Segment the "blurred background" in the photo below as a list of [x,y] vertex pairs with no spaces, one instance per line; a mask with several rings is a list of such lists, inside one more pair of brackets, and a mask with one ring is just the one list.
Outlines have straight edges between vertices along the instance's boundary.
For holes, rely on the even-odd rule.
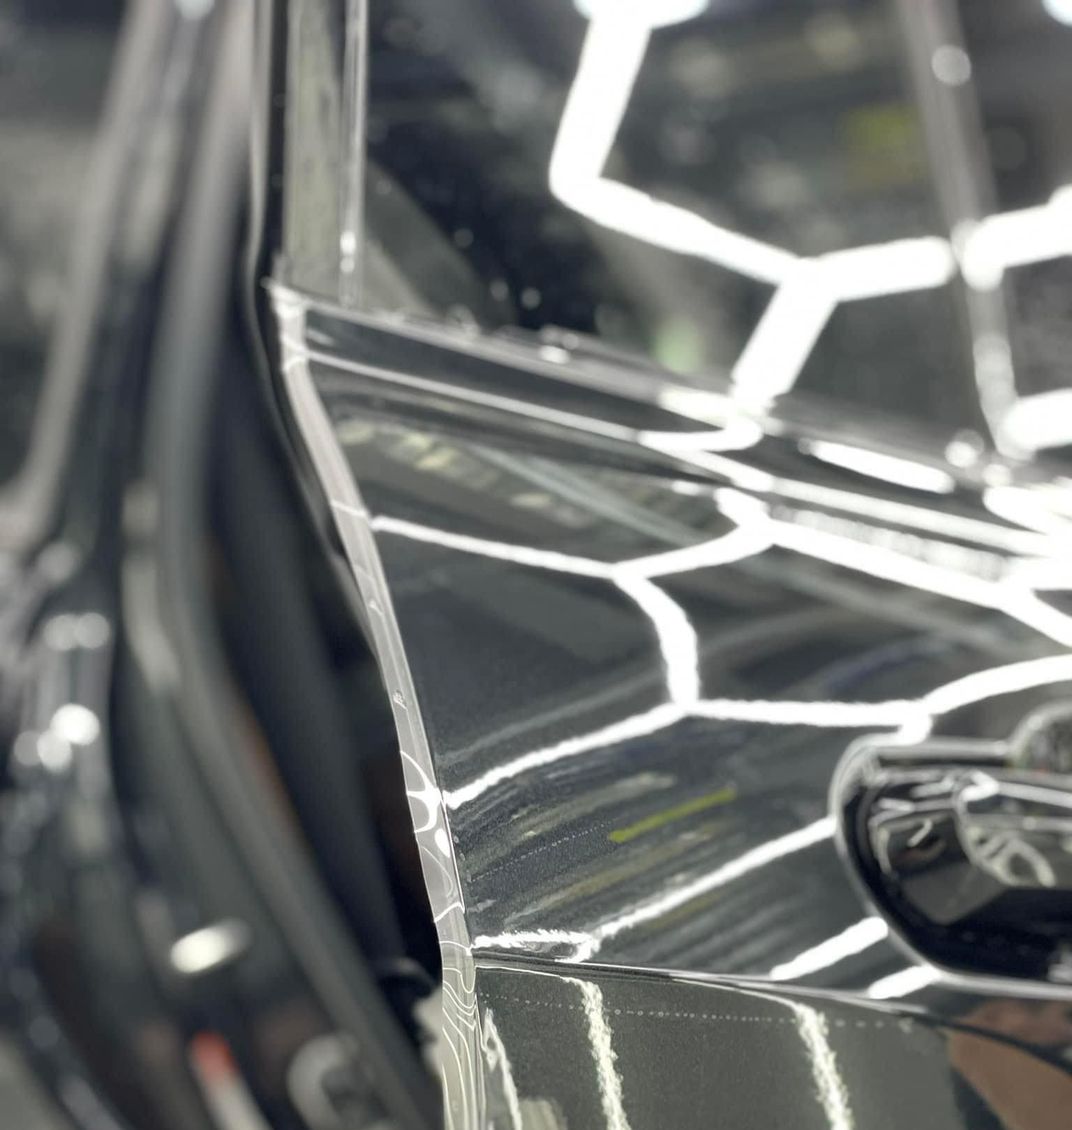
[[40,390],[49,333],[64,293],[65,269],[124,5],[118,0],[0,0],[0,483],[10,479],[21,465],[30,437],[30,426]]

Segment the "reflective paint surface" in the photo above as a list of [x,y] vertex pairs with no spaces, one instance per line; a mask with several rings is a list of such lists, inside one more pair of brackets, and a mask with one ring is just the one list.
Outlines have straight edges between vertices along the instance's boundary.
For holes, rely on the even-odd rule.
[[[1063,1004],[1034,999],[1031,985],[966,986],[906,954],[840,859],[827,791],[847,748],[865,735],[908,745],[935,738],[1004,741],[1031,710],[1066,698],[1072,676],[1068,510],[1050,475],[985,462],[966,472],[929,453],[836,427],[741,415],[715,394],[675,400],[673,386],[576,363],[552,365],[512,344],[348,317],[276,290],[285,383],[364,596],[399,730],[414,816],[444,951],[451,1125],[701,1126],[728,1102],[732,1125],[781,1125],[778,1102],[816,1103],[793,1124],[837,1127],[898,1125],[1048,1127],[1045,1111],[1023,1114],[1016,1076],[1063,1094],[1072,1029]],[[989,504],[992,490],[1021,492],[1023,511]],[[711,1026],[733,1013],[733,1038],[711,1038]]]

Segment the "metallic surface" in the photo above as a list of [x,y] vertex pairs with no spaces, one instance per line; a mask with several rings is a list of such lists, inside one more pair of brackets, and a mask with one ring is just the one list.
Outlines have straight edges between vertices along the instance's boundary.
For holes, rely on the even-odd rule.
[[726,1125],[783,1125],[803,1092],[814,1097],[813,1111],[794,1108],[794,1125],[1048,1128],[1068,1104],[1071,1031],[1060,986],[981,977],[970,961],[944,972],[902,946],[839,851],[828,790],[847,749],[862,740],[1004,742],[1031,712],[1065,698],[1072,675],[1068,518],[1051,474],[986,460],[966,472],[947,463],[921,440],[866,434],[810,405],[759,419],[646,372],[606,368],[588,358],[406,323],[360,319],[279,288],[273,292],[286,388],[363,595],[399,731],[415,823],[444,952],[448,1106],[452,1125],[701,1126],[726,1109]]

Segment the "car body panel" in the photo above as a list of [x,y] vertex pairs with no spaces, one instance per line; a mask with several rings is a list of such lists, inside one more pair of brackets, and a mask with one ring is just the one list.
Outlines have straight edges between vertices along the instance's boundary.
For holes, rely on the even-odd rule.
[[[673,1100],[673,1125],[709,1125],[719,1085],[738,1125],[780,1125],[802,1089],[787,1080],[801,1071],[855,1096],[851,1113],[816,1107],[816,1125],[896,1125],[988,1126],[985,1102],[1018,1125],[1025,1096],[995,1068],[999,1096],[979,1097],[971,1040],[984,1041],[978,1057],[1024,1057],[1064,1096],[1070,1087],[1062,1057],[1071,1040],[1060,986],[972,977],[971,970],[942,971],[906,948],[843,860],[830,786],[850,746],[877,737],[909,746],[929,737],[1001,741],[1033,710],[1062,700],[1072,679],[1072,622],[1061,608],[1065,523],[1048,505],[1044,472],[1020,478],[999,462],[964,473],[937,458],[839,435],[780,419],[747,418],[715,394],[682,403],[662,381],[626,371],[619,388],[582,358],[546,357],[508,343],[359,318],[279,287],[273,291],[287,391],[360,586],[398,725],[413,813],[444,953],[448,1104],[454,1127],[485,1125],[499,1107],[526,1125],[663,1126]],[[877,1098],[916,1063],[918,1117]],[[769,1090],[724,1060],[740,1055],[784,1083]],[[625,1082],[592,1083],[593,1065]]]

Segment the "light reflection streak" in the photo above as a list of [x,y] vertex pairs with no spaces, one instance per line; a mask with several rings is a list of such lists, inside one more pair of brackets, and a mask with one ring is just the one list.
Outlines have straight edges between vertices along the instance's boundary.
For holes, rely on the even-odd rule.
[[688,708],[699,700],[701,693],[699,658],[699,645],[696,633],[686,613],[678,603],[649,580],[641,576],[622,575],[616,578],[615,582],[622,592],[629,596],[648,617],[655,629],[664,667],[668,696],[676,706]]
[[479,935],[472,940],[472,950],[526,949],[533,945],[566,945],[583,946],[590,943],[592,937],[587,932],[555,929],[535,929],[531,930],[514,931],[493,935]]
[[637,441],[644,446],[659,450],[669,454],[696,451],[742,450],[751,447],[762,438],[762,430],[750,421],[730,421],[725,428],[705,431],[660,431],[642,430],[637,432]]
[[956,490],[956,481],[953,476],[941,468],[904,458],[867,450],[856,446],[820,440],[801,442],[801,449],[820,460],[882,481],[939,494],[950,494]]
[[[513,562],[618,581],[657,626],[671,692],[680,698],[583,735],[575,736],[494,767],[462,787],[444,794],[444,802],[451,810],[473,801],[500,782],[571,757],[655,733],[688,716],[778,724],[853,727],[900,726],[899,740],[920,740],[928,734],[932,717],[996,695],[1072,679],[1072,655],[1053,656],[978,672],[933,690],[917,702],[849,703],[795,703],[698,699],[698,678],[676,666],[685,658],[696,669],[696,635],[680,607],[643,575],[648,563],[658,574],[670,564],[667,553],[615,564],[451,534],[395,519],[371,519],[375,529]],[[711,872],[600,924],[593,932],[569,930],[533,930],[476,938],[473,948],[529,948],[532,944],[572,945],[574,962],[592,959],[606,942],[622,932],[658,918],[769,863],[832,837],[834,820],[829,816],[777,839],[761,844]],[[871,918],[772,971],[772,978],[797,976],[875,943],[886,926]],[[725,490],[720,500],[737,520],[758,520],[761,503]],[[890,993],[924,975],[916,969],[872,985],[870,994]],[[776,531],[774,541],[780,543],[779,526],[789,526],[768,517],[763,520]],[[689,564],[676,550],[674,564]],[[934,567],[903,559],[928,570]],[[708,544],[717,546],[732,534]]]
[[574,6],[580,14],[590,19],[602,9],[619,12],[630,7],[642,9],[647,22],[654,28],[688,21],[702,14],[708,8],[708,0],[574,0]]
[[[583,962],[596,956],[606,941],[627,930],[673,912],[684,905],[777,860],[833,837],[835,820],[828,816],[776,839],[759,845],[711,872],[605,922],[592,931],[537,930],[477,938],[474,948],[527,948],[531,943],[575,945],[570,961]],[[929,732],[929,718],[994,696],[1072,680],[1072,655],[1058,655],[978,672],[935,689],[917,703],[902,704],[918,712],[895,737],[902,741],[921,741]],[[885,928],[877,919],[866,919],[849,930],[792,960],[806,965],[860,951]],[[939,974],[930,967],[914,967],[876,982],[868,990],[868,995],[877,998],[904,995],[933,982]],[[513,764],[490,771],[496,778],[487,783],[488,774],[444,798],[448,806],[454,808],[480,795],[491,785],[526,769]],[[572,741],[590,740],[589,749],[603,745],[602,735],[612,726]],[[650,726],[655,711],[635,717]],[[791,976],[804,975],[798,967]],[[861,716],[856,724],[866,724]]]
[[778,288],[733,370],[734,389],[748,403],[763,404],[791,388],[814,344],[838,302],[945,285],[957,268],[949,242],[938,237],[899,240],[806,258],[717,224],[690,210],[660,200],[602,175],[626,110],[654,28],[669,21],[659,5],[626,2],[593,6],[575,78],[569,91],[550,158],[549,183],[552,193],[569,207],[603,227],[676,253],[697,257]]
[[[699,214],[604,177],[603,170],[628,107],[654,28],[688,16],[660,5],[626,1],[588,5],[590,21],[552,149],[548,175],[551,192],[566,205],[600,226],[670,251],[702,259],[776,287],[775,293],[732,369],[733,394],[749,406],[762,406],[791,389],[837,304],[944,286],[955,277],[958,267],[968,284],[979,291],[996,288],[1008,267],[1042,261],[1072,253],[1072,188],[1060,188],[1046,205],[984,218],[953,233],[953,238],[926,236],[861,246],[807,258],[712,222]],[[1001,383],[1009,386],[1015,404],[1010,366]],[[981,390],[996,382],[983,380]]]
[[[1067,488],[1054,487],[1050,490],[1031,489],[1013,486],[995,486],[984,489],[982,499],[988,510],[1010,522],[1030,528],[1064,542],[1067,548],[1072,548],[1072,525],[1066,508],[1071,498],[1066,494]],[[1061,566],[1067,576],[1072,577],[1072,566],[1065,560],[1052,563]],[[1072,420],[1065,420],[1065,426],[1072,432]],[[1072,416],[1072,397],[1066,409]]]
[[663,894],[641,903],[622,914],[599,925],[593,932],[590,941],[578,948],[575,960],[586,960],[595,955],[607,941],[626,931],[662,917],[691,902],[778,860],[832,838],[835,825],[832,817],[827,816],[794,831],[758,845],[709,872]]
[[860,300],[913,291],[937,288],[949,282],[955,274],[956,262],[949,241],[936,235],[890,241],[874,245],[865,245],[826,254],[818,258],[839,300]]
[[834,1051],[829,1040],[828,1020],[814,1007],[798,1002],[786,1002],[796,1018],[797,1028],[806,1048],[818,1097],[824,1111],[828,1130],[853,1130],[854,1123],[847,1088],[841,1074]]
[[576,75],[568,95],[548,165],[550,191],[566,205],[604,227],[676,252],[703,258],[768,283],[777,284],[796,260],[790,253],[716,225],[687,209],[661,202],[640,191],[601,176],[630,99],[635,81],[646,53],[654,20],[648,5],[622,3],[595,11],[586,33]]
[[529,752],[486,771],[464,786],[444,792],[444,803],[452,811],[473,801],[495,786],[523,774],[592,751],[652,735],[688,717],[783,726],[814,726],[820,728],[899,728],[903,732],[926,736],[931,718],[915,701],[891,700],[869,703],[702,699],[684,708],[670,701],[599,729]]
[[[698,446],[710,449],[724,447],[733,451],[747,445],[740,434],[727,437],[721,432],[693,432],[640,430],[588,415],[547,406],[497,393],[452,383],[450,389],[451,399],[526,416],[532,420],[620,442],[635,444],[686,457]],[[352,360],[338,354],[310,348],[305,341],[282,332],[279,343],[287,355],[280,367],[285,374],[290,369],[301,369],[313,362],[368,378],[434,395],[442,394],[443,388],[441,381],[404,371]],[[753,430],[749,433],[754,440],[760,436]]]
[[1044,450],[1065,446],[1072,444],[1072,389],[1059,389],[1018,398],[1001,419],[1001,431],[1004,438],[1018,450],[1031,454]]
[[[610,580],[611,568],[609,563],[579,556],[451,532],[388,516],[376,516],[370,520],[374,531],[396,534],[413,540],[522,565],[537,567],[563,573]],[[346,507],[336,502],[335,509],[346,511]]]
[[752,525],[737,527],[719,538],[623,562],[612,570],[612,579],[621,580],[634,574],[648,579],[733,563],[759,554],[771,546],[770,538],[761,528]]
[[570,574],[609,580],[625,595],[632,599],[653,625],[663,660],[668,696],[675,706],[686,709],[698,700],[701,694],[697,633],[680,605],[649,579],[649,568],[655,576],[729,562],[761,552],[769,544],[763,537],[738,529],[712,541],[660,554],[614,563],[442,531],[391,517],[372,518],[372,529],[504,561]]
[[689,903],[785,857],[832,839],[835,829],[834,818],[827,816],[794,831],[755,846],[711,871],[662,894],[637,904],[618,916],[604,921],[590,931],[572,930],[549,930],[513,931],[474,939],[473,949],[527,949],[534,943],[544,945],[573,945],[574,949],[565,960],[576,963],[588,961],[598,954],[606,942],[629,930],[661,918]]
[[[1023,554],[1044,554],[1053,548],[1053,539],[1033,530],[1011,530],[995,523],[932,511],[925,508],[776,476],[725,456],[722,451],[737,450],[762,437],[762,430],[747,429],[747,435],[738,435],[731,425],[721,433],[685,433],[638,431],[570,413],[527,405],[524,411],[536,418],[626,442],[633,442],[672,454],[723,478],[740,490],[761,494],[771,494],[863,515],[870,519],[916,528]],[[280,340],[288,355],[282,369],[301,367],[312,361],[382,379],[439,392],[437,383],[310,350],[298,337],[283,335]],[[452,386],[451,395],[455,398],[517,410],[520,402],[508,398]],[[290,292],[281,292],[281,297],[291,300]],[[705,450],[694,449],[701,442]]]
[[920,990],[938,981],[941,973],[930,965],[922,964],[909,967],[880,979],[869,986],[865,994],[872,999],[890,999],[903,997]]
[[611,1030],[607,1019],[603,995],[597,984],[572,978],[565,978],[579,988],[588,1027],[590,1045],[596,1068],[600,1098],[607,1130],[630,1130],[630,1124],[624,1108],[621,1076],[617,1066],[617,1057],[613,1047]]
[[689,716],[713,720],[747,722],[770,725],[811,726],[823,728],[894,727],[912,725],[927,718],[918,703],[908,700],[888,700],[873,702],[804,701],[703,699],[694,704],[688,711]]
[[890,933],[884,919],[870,916],[850,926],[843,931],[798,954],[794,958],[773,967],[768,975],[773,981],[791,981],[810,975],[862,952],[886,939]]
[[484,1015],[482,1029],[482,1041],[484,1054],[489,1068],[494,1071],[498,1068],[502,1084],[502,1091],[506,1104],[512,1130],[524,1130],[520,1100],[511,1064],[490,1008]]
[[[899,727],[899,740],[921,740],[930,732],[931,718],[992,694],[1072,678],[1072,657],[1057,656],[977,673],[933,691],[918,701],[820,702],[702,699],[696,634],[680,606],[647,578],[647,569],[659,576],[728,559],[738,560],[772,543],[902,584],[1003,611],[1059,641],[1072,641],[1072,620],[1020,587],[973,577],[883,547],[861,544],[854,539],[769,517],[761,503],[751,497],[723,489],[718,500],[729,517],[746,524],[716,540],[680,550],[612,563],[448,532],[389,517],[371,518],[373,529],[504,561],[611,581],[633,600],[653,624],[661,651],[670,701],[600,728],[521,755],[484,772],[467,784],[444,794],[444,803],[452,810],[474,800],[501,782],[588,752],[648,736],[689,717],[779,725],[803,725],[837,728]],[[736,537],[731,555],[727,546]]]
[[667,384],[656,388],[655,403],[660,408],[686,418],[717,425],[722,430],[710,434],[712,438],[704,450],[713,451],[745,450],[758,444],[768,432],[778,434],[779,428],[777,422],[766,420],[762,423],[746,415],[739,406],[728,398],[696,389],[683,388]]
[[[1025,555],[1044,555],[1064,548],[1052,538],[1032,530],[1010,529],[1000,524],[817,484],[777,477],[718,454],[702,452],[688,454],[688,461],[728,480],[739,491],[776,495],[783,499],[809,503],[861,516],[871,521],[910,528]],[[725,513],[730,513],[722,504],[722,498],[731,488],[715,488],[713,493]],[[734,492],[738,498],[745,497],[738,492]],[[761,505],[753,499],[753,506]]]
[[935,689],[922,697],[919,704],[931,715],[945,714],[971,704],[998,696],[1072,680],[1072,655],[1055,655],[1006,665],[973,673]]
[[915,558],[880,545],[873,545],[818,528],[814,524],[804,525],[771,518],[772,539],[775,544],[802,554],[902,585],[1001,612],[1065,646],[1072,646],[1072,618],[1042,600],[1034,593],[1013,583],[1007,578],[991,580]]
[[731,378],[736,400],[743,406],[761,410],[794,386],[823,329],[837,304],[837,298],[823,272],[814,266],[797,268],[789,280],[778,288],[766,307],[731,371]]
[[684,711],[674,703],[663,703],[643,713],[636,714],[591,732],[562,740],[549,746],[519,756],[511,761],[492,767],[464,786],[444,791],[443,800],[448,809],[455,810],[477,799],[494,786],[523,774],[593,750],[615,745],[649,735],[667,728],[684,717]]
[[954,233],[954,241],[958,246],[962,272],[968,284],[979,290],[995,289],[1000,283],[1005,271],[1010,268],[1058,258],[1072,253],[1072,192],[1066,187],[1055,191],[1048,202],[1042,205],[989,216]]

